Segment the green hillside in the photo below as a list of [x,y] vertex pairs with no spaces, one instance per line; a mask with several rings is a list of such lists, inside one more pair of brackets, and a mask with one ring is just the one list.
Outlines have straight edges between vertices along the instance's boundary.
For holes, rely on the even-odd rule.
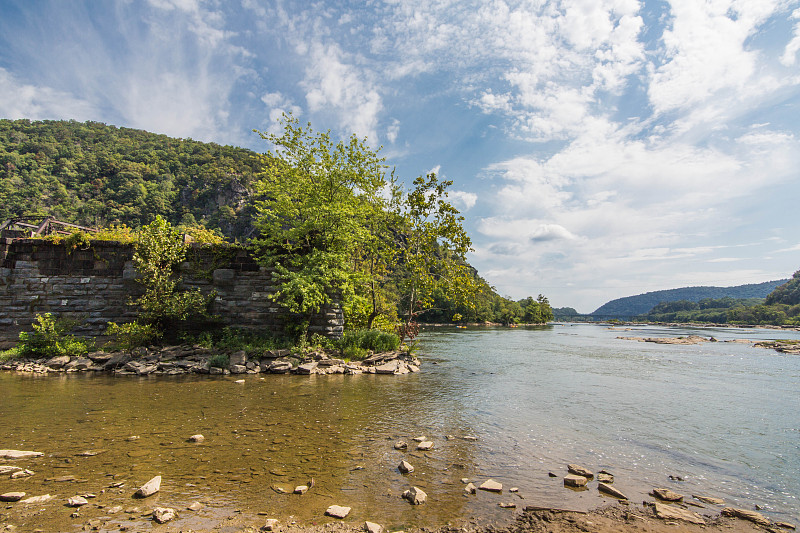
[[619,298],[608,302],[590,314],[598,319],[609,319],[613,318],[626,319],[640,315],[644,315],[651,311],[655,306],[664,302],[674,302],[683,300],[691,302],[699,302],[705,299],[715,299],[730,298],[738,300],[756,298],[765,298],[780,285],[788,281],[784,279],[755,284],[751,284],[729,287],[700,286],[648,292],[634,296]]
[[134,228],[150,222],[158,213],[173,224],[201,225],[232,238],[243,238],[252,233],[252,205],[247,200],[251,195],[255,174],[263,163],[257,153],[245,149],[170,137],[129,128],[119,128],[95,122],[8,120],[0,120],[0,221],[24,214],[52,215],[61,220],[84,225],[103,226],[123,223]]

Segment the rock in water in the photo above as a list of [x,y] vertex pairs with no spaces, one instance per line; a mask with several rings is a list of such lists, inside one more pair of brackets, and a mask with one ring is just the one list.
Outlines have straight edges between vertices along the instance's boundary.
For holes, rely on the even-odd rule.
[[13,473],[22,470],[22,468],[20,467],[8,465],[0,465],[0,475],[4,475]]
[[425,503],[427,498],[427,494],[421,489],[417,487],[413,487],[410,489],[403,492],[402,497],[407,500],[414,505],[420,505]]
[[15,502],[20,500],[27,494],[24,492],[7,492],[9,493],[0,494],[0,501],[5,502]]
[[67,502],[67,505],[71,507],[80,507],[84,505],[88,504],[88,500],[85,498],[81,496],[75,496],[70,498],[69,498]]
[[162,524],[172,520],[176,518],[176,511],[171,508],[162,507],[158,507],[153,509],[153,518],[157,523]]
[[301,495],[306,493],[309,489],[310,488],[306,485],[296,486],[293,492],[295,494],[299,494]]
[[35,457],[39,457],[45,454],[41,452],[28,451],[12,450],[0,450],[0,459],[22,459]]
[[161,476],[156,476],[149,481],[138,489],[134,495],[137,497],[144,498],[156,493],[160,490]]
[[704,525],[705,522],[701,516],[689,510],[657,502],[655,504],[655,513],[657,517],[666,520],[681,520],[700,525]]
[[566,486],[579,488],[581,487],[585,487],[588,481],[586,477],[578,475],[568,474],[570,475],[565,476],[564,481],[564,485]]
[[489,479],[480,485],[478,488],[485,491],[496,492],[502,492],[502,484],[493,480],[494,479]]
[[427,451],[433,448],[433,442],[429,441],[422,441],[424,442],[420,442],[417,446],[417,450],[426,451]]
[[48,494],[45,495],[37,496],[27,498],[20,501],[20,503],[25,504],[37,504],[46,502],[53,498]]
[[664,488],[654,488],[650,494],[654,497],[663,501],[674,502],[678,502],[683,500],[683,496],[668,489]]
[[770,526],[770,521],[760,513],[742,509],[725,507],[720,513],[721,515],[726,516],[734,517],[750,521],[761,526]]
[[265,524],[262,529],[265,531],[270,532],[274,531],[277,527],[278,522],[280,521],[277,519],[267,519]]
[[202,434],[197,434],[190,436],[188,440],[189,442],[200,443],[204,442],[205,438]]
[[398,465],[398,467],[399,471],[404,474],[406,474],[414,472],[414,468],[411,464],[404,460]]
[[367,521],[365,523],[365,528],[368,533],[384,533],[385,530],[383,526],[379,524]]
[[614,479],[613,475],[607,472],[603,471],[601,471],[600,473],[599,471],[597,478],[598,482],[600,482],[608,484],[613,483]]
[[600,482],[598,484],[598,490],[605,493],[617,498],[627,500],[628,498],[620,491],[614,487],[606,483]]
[[335,505],[330,505],[325,513],[326,515],[341,519],[345,518],[350,512],[352,508],[348,507]]
[[593,479],[594,475],[591,471],[581,466],[574,464],[568,464],[568,472],[571,474],[584,477],[588,479]]
[[469,482],[464,488],[464,492],[467,494],[476,494],[477,490],[477,488],[473,483]]
[[407,449],[408,445],[405,441],[402,440],[398,441],[394,444],[394,449],[399,450],[403,449]]
[[699,495],[691,495],[696,499],[704,503],[714,505],[723,505],[725,501],[719,498]]

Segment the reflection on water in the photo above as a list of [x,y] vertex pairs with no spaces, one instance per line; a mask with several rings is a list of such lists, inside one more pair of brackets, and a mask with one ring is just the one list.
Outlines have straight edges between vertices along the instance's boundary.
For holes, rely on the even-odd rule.
[[[0,479],[0,493],[19,489],[33,495],[49,493],[63,500],[76,494],[95,493],[79,524],[68,517],[73,510],[51,504],[42,513],[23,519],[15,507],[7,511],[19,526],[80,525],[119,504],[124,512],[110,516],[112,522],[150,526],[132,519],[156,505],[184,508],[193,501],[205,501],[206,508],[198,513],[182,512],[179,528],[213,524],[234,515],[260,521],[257,512],[310,524],[327,520],[321,516],[329,504],[352,506],[348,521],[375,520],[394,530],[412,525],[437,525],[478,515],[487,520],[511,516],[498,502],[590,508],[607,501],[596,490],[573,492],[563,488],[561,478],[569,461],[616,474],[615,485],[636,502],[645,498],[652,486],[666,486],[688,495],[697,492],[721,496],[734,505],[764,507],[774,518],[797,519],[800,469],[800,357],[720,341],[692,346],[659,345],[616,339],[616,335],[665,336],[692,332],[649,329],[621,333],[597,326],[461,330],[437,329],[424,333],[424,372],[402,376],[247,376],[245,384],[231,378],[0,375],[0,447],[44,451],[45,457],[16,463],[37,473],[23,480]],[[463,496],[461,479],[482,480],[492,477],[521,494]],[[790,338],[793,334],[734,329],[703,333],[720,338]],[[425,434],[436,443],[431,452],[395,451],[392,443]],[[130,499],[135,488],[157,474],[163,477],[161,493],[142,502]],[[428,494],[428,503],[414,508],[399,497],[402,491],[415,484]],[[414,474],[404,476],[396,469],[403,458],[416,467]],[[290,493],[313,478],[315,486],[303,496]],[[186,441],[190,435],[201,433],[206,437],[202,444]],[[669,482],[667,475],[680,475],[685,482]],[[74,476],[78,481],[59,482],[52,478]]]

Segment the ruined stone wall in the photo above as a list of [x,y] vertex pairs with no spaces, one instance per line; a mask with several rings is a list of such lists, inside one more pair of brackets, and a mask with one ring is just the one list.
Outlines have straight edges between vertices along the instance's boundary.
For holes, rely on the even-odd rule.
[[[89,248],[71,250],[66,246],[35,239],[0,239],[0,340],[16,339],[19,331],[29,329],[37,314],[50,312],[57,316],[74,320],[79,323],[77,331],[95,335],[102,333],[108,322],[128,322],[136,318],[136,309],[127,303],[142,292],[132,260],[133,246],[116,242],[94,241]],[[276,290],[270,271],[258,265],[245,248],[226,246],[190,245],[186,260],[181,267],[184,288],[199,288],[205,294],[216,294],[211,310],[227,325],[256,329],[281,334],[287,325],[299,320],[273,302],[270,297]],[[342,313],[338,306],[333,306],[312,318],[311,331],[331,337],[340,337],[343,327]]]

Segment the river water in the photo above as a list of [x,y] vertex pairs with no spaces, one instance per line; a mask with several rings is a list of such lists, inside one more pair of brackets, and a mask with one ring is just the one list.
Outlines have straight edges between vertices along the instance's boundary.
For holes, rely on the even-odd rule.
[[[413,526],[506,519],[526,505],[587,509],[614,501],[595,490],[573,491],[562,486],[568,462],[614,473],[614,485],[634,502],[651,499],[646,495],[653,487],[666,487],[685,495],[700,494],[721,497],[730,505],[751,509],[758,504],[770,518],[797,522],[800,508],[800,357],[726,341],[693,345],[660,345],[616,338],[622,336],[713,335],[717,340],[800,338],[797,332],[728,328],[699,330],[661,327],[608,328],[604,326],[569,324],[533,328],[428,329],[421,338],[422,372],[400,376],[305,376],[247,375],[242,385],[232,377],[119,377],[80,374],[35,376],[0,373],[0,448],[44,451],[45,457],[13,462],[37,473],[19,481],[0,477],[0,492],[25,491],[29,496],[50,493],[58,504],[41,506],[34,512],[15,504],[0,513],[0,520],[33,530],[76,531],[92,518],[101,530],[117,531],[120,525],[146,530],[153,526],[141,516],[154,506],[185,507],[196,500],[205,503],[203,511],[182,511],[176,527],[199,529],[246,523],[261,525],[265,516],[308,524],[324,522],[323,512],[331,503],[353,507],[347,521],[372,520],[395,530]],[[463,496],[462,477],[478,483],[491,478],[504,484],[504,493]],[[134,489],[156,475],[163,476],[161,493],[145,500],[132,500]],[[87,493],[97,494],[75,520],[63,504],[69,496]],[[414,507],[399,497],[414,484],[428,493],[428,503]],[[435,443],[432,451],[416,452],[412,438],[424,435]],[[415,466],[415,473],[402,476],[396,467],[403,458]],[[315,486],[305,495],[281,494],[311,481]],[[408,440],[409,451],[394,450],[394,441]],[[206,436],[202,444],[186,442],[196,432]],[[499,508],[505,502],[517,503],[517,511]]]

